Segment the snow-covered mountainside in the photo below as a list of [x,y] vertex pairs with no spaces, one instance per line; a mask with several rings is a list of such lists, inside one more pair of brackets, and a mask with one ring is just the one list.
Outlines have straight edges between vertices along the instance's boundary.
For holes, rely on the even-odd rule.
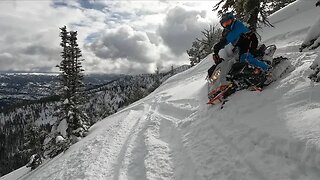
[[[32,154],[22,147],[26,140],[24,138],[29,126],[35,124],[44,131],[49,132],[56,119],[54,113],[59,99],[59,95],[46,97],[32,102],[25,102],[11,106],[7,106],[3,109],[0,108],[0,177],[20,167],[25,165]],[[91,125],[92,124],[122,109],[132,103],[146,96],[156,89],[163,82],[172,76],[189,68],[189,66],[185,65],[174,69],[168,72],[153,74],[144,74],[131,76],[127,75],[121,75],[115,80],[111,80],[107,83],[98,85],[91,84],[86,91],[88,98],[85,104],[85,112],[89,117]],[[101,81],[107,81],[108,77],[112,78],[112,76],[104,75],[99,76],[97,75],[89,76],[92,82],[99,81],[100,77],[106,77]],[[24,82],[28,82],[29,77],[35,77],[31,75],[24,75],[16,77],[11,77],[8,79],[22,79],[20,85]],[[38,79],[48,79],[47,75]],[[11,85],[15,85],[16,82],[9,81]],[[42,89],[41,85],[38,89]]]
[[[30,101],[34,101],[50,96],[57,94],[59,85],[59,80],[57,73],[0,73],[0,112],[10,106],[14,106],[18,103]],[[84,82],[87,84],[88,88],[93,88],[97,85],[104,84],[124,76],[125,75],[101,74],[89,74],[84,77]]]
[[256,92],[244,90],[231,95],[223,110],[216,106],[206,106],[207,98],[206,70],[213,64],[211,57],[203,60],[200,64],[169,79],[150,95],[115,114],[97,123],[92,127],[88,136],[57,157],[42,164],[38,169],[31,171],[24,167],[0,179],[22,179],[26,180],[39,179],[134,179],[138,180],[149,179],[210,179],[233,180],[282,180],[286,179],[301,180],[320,180],[320,84],[316,84],[312,87],[307,77],[310,72],[309,67],[317,55],[318,50],[299,52],[299,48],[313,22],[308,19],[320,16],[320,10],[315,7],[316,0],[299,0],[271,17],[271,22],[275,22],[275,28],[266,28],[261,35],[265,43],[275,43],[279,48],[276,55],[288,56],[295,68],[291,73],[271,84],[261,92]]

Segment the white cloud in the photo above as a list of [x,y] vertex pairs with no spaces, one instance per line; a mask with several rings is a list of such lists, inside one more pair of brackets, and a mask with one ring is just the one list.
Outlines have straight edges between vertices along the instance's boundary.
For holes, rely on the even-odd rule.
[[0,53],[7,53],[12,54],[11,63],[3,63],[7,60],[1,59],[1,64],[3,64],[0,68],[1,71],[9,70],[26,71],[31,71],[41,69],[51,70],[59,61],[59,31],[58,27],[60,27],[64,24],[71,22],[77,22],[79,18],[83,17],[79,9],[71,9],[70,11],[66,11],[66,9],[55,9],[51,7],[49,1],[3,1],[0,6],[0,27],[2,30],[2,38],[0,42]]
[[54,66],[60,62],[60,47],[59,28],[66,24],[69,30],[78,31],[78,42],[85,58],[84,67],[88,72],[121,73],[128,73],[133,74],[149,72],[154,72],[156,65],[166,67],[190,63],[185,52],[202,28],[212,22],[212,15],[208,16],[208,7],[213,6],[212,2],[208,1],[187,2],[169,1],[90,1],[73,0],[31,1],[0,1],[0,26],[2,33],[0,40],[0,71],[14,70],[19,71],[58,71]]
[[210,21],[203,21],[206,17],[206,11],[187,10],[182,7],[178,6],[176,8],[170,9],[165,19],[164,23],[160,26],[158,30],[160,35],[163,39],[165,43],[172,51],[176,55],[180,55],[186,52],[186,50],[191,48],[191,45],[195,38],[200,36],[201,32],[204,28],[208,28]]
[[94,42],[88,48],[93,51],[98,57],[107,59],[108,58],[113,59],[122,58],[126,58],[135,62],[140,63],[145,63],[149,62],[153,58],[157,58],[157,54],[151,53],[156,50],[155,45],[151,43],[146,33],[138,31],[133,30],[130,26],[124,25],[115,30],[108,30],[101,32],[101,36]]

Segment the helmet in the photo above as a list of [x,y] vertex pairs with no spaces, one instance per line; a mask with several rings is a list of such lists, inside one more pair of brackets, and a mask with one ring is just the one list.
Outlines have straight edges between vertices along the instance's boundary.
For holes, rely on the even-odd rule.
[[233,14],[233,12],[227,12],[229,13],[225,13],[221,15],[220,22],[221,26],[225,28],[230,27],[228,26],[232,25],[233,22],[235,18]]

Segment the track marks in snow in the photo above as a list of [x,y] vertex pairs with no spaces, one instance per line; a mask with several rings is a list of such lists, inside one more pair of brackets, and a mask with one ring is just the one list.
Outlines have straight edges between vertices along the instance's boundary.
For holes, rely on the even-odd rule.
[[153,116],[151,116],[149,127],[147,129],[145,133],[145,140],[147,151],[148,152],[145,158],[146,175],[147,179],[174,179],[174,167],[173,165],[171,151],[168,144],[160,139],[160,121],[159,117]]
[[159,113],[157,114],[161,114],[173,117],[175,119],[181,121],[179,120],[183,120],[189,117],[189,116],[197,111],[195,108],[185,107],[189,105],[183,104],[165,103],[160,103],[156,111]]
[[[131,129],[130,127],[130,132],[124,142],[120,152],[118,155],[118,157],[115,170],[114,177],[115,180],[120,179],[127,179],[131,176],[141,179],[145,179],[145,171],[142,160],[146,154],[144,142],[142,141],[141,140],[141,132],[139,131],[143,131],[144,125],[144,123],[140,123],[145,119],[145,115],[139,118],[139,119]],[[139,168],[136,170],[140,173],[135,173],[133,168],[135,167]],[[141,164],[133,164],[137,162]],[[129,171],[130,169],[130,175],[128,175]]]
[[160,133],[160,138],[167,143],[168,143],[168,147],[171,149],[173,160],[172,160],[175,168],[174,171],[175,179],[181,179],[188,180],[197,179],[197,177],[194,164],[185,149],[181,135],[181,132],[177,125],[176,121],[171,120],[174,118],[166,116],[161,116]]
[[80,147],[72,147],[63,155],[69,158],[59,158],[58,161],[44,170],[48,173],[42,173],[42,177],[37,177],[37,179],[54,179],[57,177],[61,179],[114,179],[114,174],[120,174],[120,165],[126,151],[128,142],[133,133],[133,130],[138,126],[140,119],[141,121],[142,110],[132,110],[116,115],[110,122],[100,123],[99,125],[107,126],[105,128],[101,128],[88,136],[83,143],[73,145],[76,146],[82,146]]
[[[179,122],[194,112],[191,110],[178,108],[172,104],[168,104],[167,102],[160,102],[154,110],[152,115],[150,117],[150,122],[147,129],[145,133],[145,142],[148,153],[145,158],[146,174],[147,179],[196,179],[196,174],[194,166],[189,156],[185,150],[181,136],[179,128],[177,126],[177,122]],[[173,113],[177,111],[181,112],[183,113]]]
[[123,147],[128,137],[131,133],[132,128],[135,127],[141,117],[141,111],[130,111],[128,115],[118,124],[109,129],[103,134],[100,135],[100,139],[96,139],[93,143],[98,143],[98,148],[90,148],[88,149],[100,151],[92,157],[95,157],[94,163],[90,164],[86,172],[94,172],[87,176],[91,178],[102,179],[111,179],[114,175],[114,174],[118,172],[119,164],[119,155],[121,156],[123,153]]
[[124,144],[118,156],[114,179],[137,179],[141,180],[146,179],[197,179],[194,164],[185,149],[178,124],[185,119],[196,112],[195,109],[196,102],[192,104],[193,100],[179,100],[179,102],[168,102],[168,97],[162,94],[157,96],[156,96],[145,105],[148,109],[145,108],[144,112],[149,112],[139,119],[128,134]]
[[[160,95],[161,96],[156,96],[144,105],[144,114],[130,126],[124,127],[131,130],[124,130],[127,135],[122,139],[123,144],[121,148],[117,148],[118,154],[114,156],[118,157],[117,158],[113,166],[113,180],[124,179],[135,179],[139,180],[150,179],[197,179],[194,165],[184,147],[180,131],[177,124],[195,113],[195,108],[192,104],[191,106],[192,100],[179,100],[179,103],[167,102],[168,97]],[[121,131],[122,127],[118,129]]]

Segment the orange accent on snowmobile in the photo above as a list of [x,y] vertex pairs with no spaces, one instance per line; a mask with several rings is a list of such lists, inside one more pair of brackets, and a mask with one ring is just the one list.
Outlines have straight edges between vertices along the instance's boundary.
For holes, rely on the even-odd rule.
[[209,93],[208,96],[209,96],[213,95],[219,91],[221,91],[225,89],[228,85],[221,85],[221,86],[214,90]]
[[232,87],[232,83],[231,83],[227,85],[222,85],[216,89],[212,91],[207,95],[210,96],[208,97],[213,96],[213,98],[210,98],[210,100],[206,103],[208,104],[215,105],[216,103],[220,103],[224,97],[225,92],[226,92]]
[[260,87],[256,87],[256,89],[254,90],[261,92],[263,89]]
[[262,71],[258,68],[255,68],[253,73],[256,75],[259,75],[261,72]]
[[252,87],[246,88],[251,91],[255,91],[262,92],[263,89],[260,87],[254,86],[250,86]]

